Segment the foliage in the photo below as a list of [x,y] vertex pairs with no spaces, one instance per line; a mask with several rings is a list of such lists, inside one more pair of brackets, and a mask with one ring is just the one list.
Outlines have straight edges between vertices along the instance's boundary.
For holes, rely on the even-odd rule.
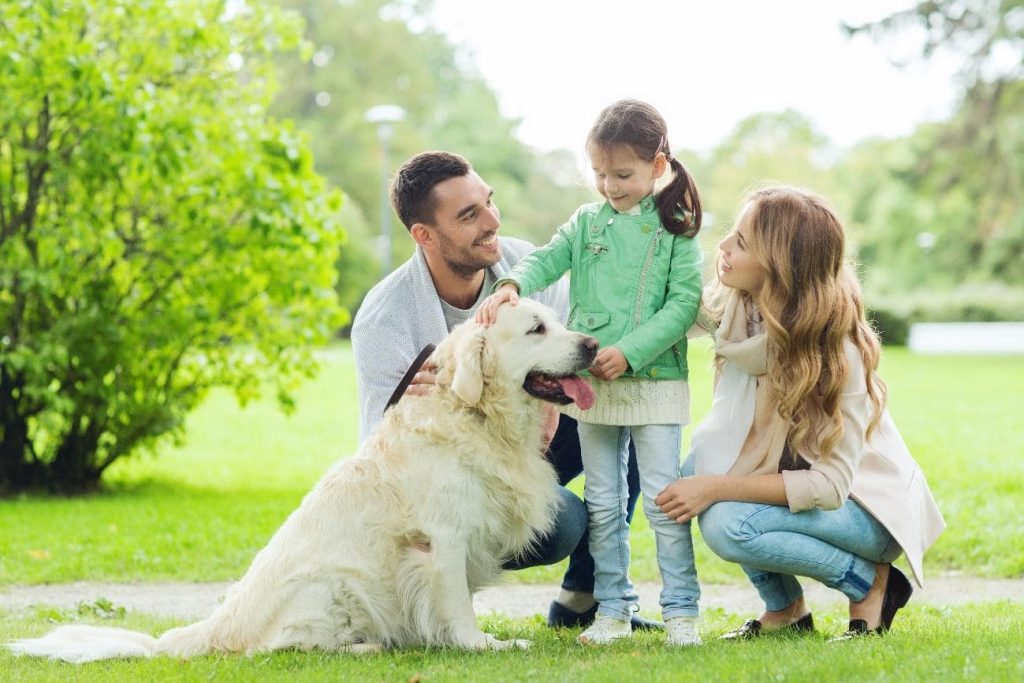
[[1009,322],[1024,321],[1024,290],[1010,288],[996,284],[962,286],[952,291],[936,291],[924,290],[896,295],[868,297],[871,307],[868,313],[886,345],[905,345],[909,339],[910,326],[916,322]]
[[895,37],[919,38],[922,58],[953,52],[963,58],[959,79],[963,89],[959,105],[949,121],[925,125],[906,140],[868,142],[853,153],[844,175],[857,207],[855,220],[866,232],[861,258],[877,288],[889,291],[935,286],[947,288],[961,282],[999,282],[1024,286],[1024,3],[1019,0],[929,0],[870,24],[847,27],[850,33],[867,33],[883,44]]
[[[344,304],[353,308],[375,282],[379,267],[379,249],[374,237],[379,233],[382,153],[375,126],[364,119],[368,108],[382,104],[400,105],[406,112],[405,120],[395,125],[385,174],[388,178],[401,161],[427,149],[444,149],[464,155],[496,192],[496,202],[502,211],[503,232],[543,244],[578,205],[591,199],[590,191],[577,176],[574,158],[566,152],[539,155],[515,139],[518,122],[502,115],[495,94],[472,65],[471,56],[462,53],[427,22],[430,2],[403,0],[287,0],[306,19],[306,39],[312,47],[312,60],[288,57],[279,61],[282,85],[273,110],[295,121],[313,140],[317,170],[348,195],[348,209],[359,212],[361,229],[352,231],[340,277]],[[396,217],[392,217],[393,265],[401,262],[412,252],[413,243]],[[578,140],[567,140],[565,145],[582,147],[585,131],[580,131]]]
[[268,2],[141,2],[134,0],[0,1],[0,361],[0,491],[40,486],[70,490],[92,487],[110,464],[180,427],[183,417],[215,383],[233,387],[241,400],[256,396],[262,380],[270,380],[286,406],[294,379],[314,367],[309,348],[327,338],[343,319],[332,288],[340,230],[335,220],[339,196],[325,191],[301,137],[289,125],[268,119],[266,111],[273,91],[273,56],[299,44],[299,22]]
[[742,208],[742,199],[751,189],[772,183],[778,183],[805,187],[835,201],[846,196],[836,190],[832,165],[834,153],[825,137],[819,133],[805,116],[793,110],[755,114],[739,122],[730,134],[713,148],[707,156],[684,151],[677,155],[695,178],[701,193],[705,216],[700,238],[705,251],[705,265],[706,279],[713,277],[717,243],[734,224]]
[[887,346],[906,346],[910,333],[910,323],[907,314],[880,306],[875,306],[866,310],[866,316],[878,334],[883,344]]

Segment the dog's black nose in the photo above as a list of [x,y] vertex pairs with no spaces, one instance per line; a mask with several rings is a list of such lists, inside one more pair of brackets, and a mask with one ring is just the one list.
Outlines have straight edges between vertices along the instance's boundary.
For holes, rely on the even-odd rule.
[[597,339],[589,336],[585,336],[581,343],[582,347],[587,353],[596,354],[599,347],[599,343]]

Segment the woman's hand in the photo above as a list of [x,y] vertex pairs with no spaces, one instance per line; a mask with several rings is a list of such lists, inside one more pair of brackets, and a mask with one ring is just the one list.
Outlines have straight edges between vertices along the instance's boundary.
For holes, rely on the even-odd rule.
[[489,326],[495,321],[498,308],[503,304],[508,303],[513,306],[518,303],[518,288],[515,284],[509,283],[505,283],[496,291],[485,299],[478,308],[475,314],[475,321],[485,327]]
[[599,350],[589,370],[592,375],[602,380],[611,381],[616,379],[622,375],[628,367],[628,363],[623,354],[619,349],[613,346],[609,346]]
[[717,476],[693,476],[679,479],[666,487],[655,499],[655,504],[670,518],[679,523],[684,523],[694,518],[714,503],[718,502],[717,491]]

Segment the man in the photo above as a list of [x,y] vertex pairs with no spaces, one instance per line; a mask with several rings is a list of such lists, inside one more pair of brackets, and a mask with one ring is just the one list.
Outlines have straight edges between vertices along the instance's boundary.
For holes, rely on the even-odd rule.
[[[352,331],[361,414],[359,431],[364,439],[380,420],[388,399],[424,346],[439,343],[454,326],[472,318],[479,303],[486,297],[495,282],[534,247],[527,242],[498,236],[500,217],[493,191],[463,158],[447,152],[426,152],[411,158],[398,170],[391,187],[391,203],[417,246],[415,254],[369,292],[357,312]],[[593,597],[593,561],[587,546],[585,505],[574,494],[562,489],[562,504],[554,531],[540,542],[534,554],[506,567],[516,569],[557,562],[572,553],[559,596],[551,605],[548,620],[550,626],[587,626],[595,617],[597,606]],[[563,487],[583,470],[575,421],[551,411],[549,423],[554,434],[547,452]],[[553,308],[564,322],[567,311],[567,287],[564,280],[532,297]],[[631,447],[628,481],[629,488],[628,511],[630,518],[640,490],[635,457]],[[434,378],[428,369],[417,373],[408,390],[411,394],[427,391]],[[634,617],[634,628],[656,627],[653,623]]]

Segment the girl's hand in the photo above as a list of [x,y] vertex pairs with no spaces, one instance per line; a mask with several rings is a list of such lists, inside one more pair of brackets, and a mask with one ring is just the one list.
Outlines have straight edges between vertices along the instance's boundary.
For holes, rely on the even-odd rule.
[[485,327],[489,326],[495,321],[498,308],[505,303],[512,305],[517,305],[519,299],[517,286],[511,283],[505,283],[498,290],[486,298],[480,305],[475,314],[475,321]]
[[716,494],[716,476],[692,476],[679,479],[666,487],[655,499],[655,504],[670,518],[681,524],[694,518],[719,500]]
[[589,370],[593,376],[603,380],[610,381],[614,380],[621,376],[628,368],[628,363],[621,351],[614,346],[610,346],[599,350]]

